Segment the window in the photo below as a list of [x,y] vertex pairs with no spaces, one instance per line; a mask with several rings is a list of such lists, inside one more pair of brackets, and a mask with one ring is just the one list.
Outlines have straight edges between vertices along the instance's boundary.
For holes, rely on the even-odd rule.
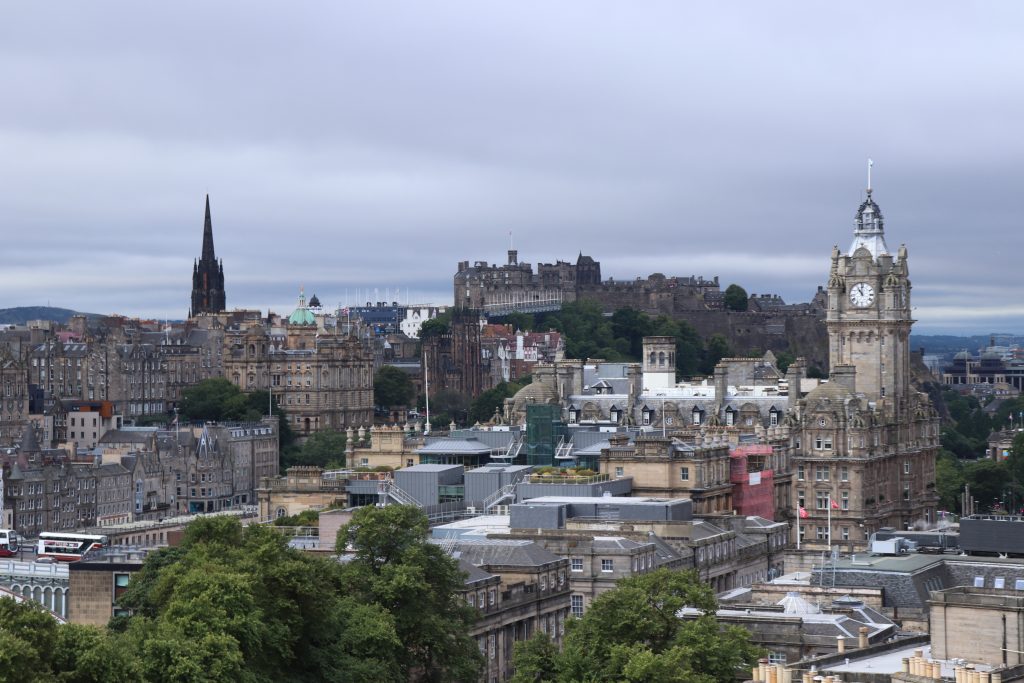
[[574,408],[570,408],[568,412],[568,421],[571,425],[577,423],[578,415],[578,411]]
[[823,441],[821,437],[820,436],[815,439],[815,449],[818,450],[822,450],[823,446]]
[[910,500],[910,496],[911,492],[909,483],[905,483],[903,487],[903,500]]
[[616,467],[615,470],[615,474],[616,478],[620,478],[624,476],[624,468],[622,467]]
[[475,593],[469,593],[467,596],[467,600],[468,604],[472,607],[475,607],[476,602],[475,599]]
[[580,558],[571,558],[571,572],[583,572],[583,560]]
[[817,540],[827,540],[827,527],[817,526],[816,529],[816,536]]
[[1001,576],[996,576],[998,577],[994,577],[993,587],[996,589],[1005,589],[1005,577]]
[[697,409],[695,409],[692,414],[692,421],[693,425],[700,425],[702,421],[701,412]]
[[903,470],[904,474],[909,475],[911,472],[911,465],[909,461],[904,461],[903,466]]
[[827,465],[817,465],[815,468],[815,481],[829,481],[830,476],[829,475],[830,467]]
[[849,481],[849,470],[848,466],[841,466],[840,469],[840,481]]
[[786,659],[786,654],[783,652],[769,651],[768,658],[770,664],[785,664],[787,660]]
[[985,583],[984,576],[975,576],[973,582],[973,586],[977,588],[985,588]]
[[547,576],[543,574],[540,578],[540,590],[544,592],[547,588]]
[[727,410],[725,415],[726,421],[726,426],[732,426],[734,423],[734,414],[732,410]]
[[649,409],[644,409],[642,412],[642,425],[650,425],[652,420],[652,411]]
[[490,606],[495,605],[496,599],[496,589],[490,589],[488,595],[488,601]]
[[769,426],[778,426],[778,412],[772,410],[769,415]]
[[613,559],[601,559],[601,572],[609,573],[613,571]]
[[816,509],[821,510],[827,510],[829,507],[829,494],[826,492],[816,492]]
[[797,466],[797,479],[801,481],[805,479],[805,468],[803,464]]
[[840,506],[842,510],[849,510],[849,491],[841,491],[841,497]]
[[850,538],[849,526],[843,526],[840,528],[841,532],[841,539],[847,542]]
[[805,496],[805,490],[798,490],[797,495],[797,501],[799,507],[806,507]]
[[689,468],[687,467],[680,467],[680,481],[689,481],[690,477]]
[[573,594],[571,597],[571,612],[574,617],[582,617],[583,613],[583,596],[578,594]]

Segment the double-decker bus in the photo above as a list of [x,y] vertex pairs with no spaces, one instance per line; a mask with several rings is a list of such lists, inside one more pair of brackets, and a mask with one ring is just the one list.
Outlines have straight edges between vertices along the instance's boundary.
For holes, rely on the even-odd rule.
[[18,554],[19,548],[19,538],[16,532],[10,529],[0,529],[0,557],[12,557]]
[[81,560],[84,555],[90,551],[100,549],[108,545],[108,536],[99,535],[51,532],[41,532],[37,544],[37,556],[42,557],[51,557],[56,560],[70,562]]

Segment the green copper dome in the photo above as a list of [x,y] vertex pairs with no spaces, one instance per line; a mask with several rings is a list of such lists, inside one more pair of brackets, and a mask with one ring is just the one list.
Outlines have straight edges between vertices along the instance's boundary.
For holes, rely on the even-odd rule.
[[304,291],[301,287],[297,307],[290,315],[288,321],[288,325],[305,325],[316,326],[316,317],[307,306]]

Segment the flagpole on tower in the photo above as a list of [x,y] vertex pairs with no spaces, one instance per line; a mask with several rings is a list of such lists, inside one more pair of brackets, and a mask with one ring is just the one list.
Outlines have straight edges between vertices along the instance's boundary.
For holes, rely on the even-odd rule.
[[872,159],[869,158],[867,163],[868,167],[867,188],[867,192],[870,194],[872,190],[872,185],[871,178],[873,162]]

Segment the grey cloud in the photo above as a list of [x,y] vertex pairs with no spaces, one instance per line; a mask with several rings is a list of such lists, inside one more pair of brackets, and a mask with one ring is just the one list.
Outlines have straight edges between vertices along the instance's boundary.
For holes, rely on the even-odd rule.
[[845,6],[806,2],[732,5],[582,2],[501,4],[466,2],[103,4],[25,5],[8,12],[0,31],[0,70],[6,101],[0,112],[0,213],[7,273],[0,275],[0,306],[40,303],[158,317],[179,317],[187,310],[190,267],[200,248],[203,193],[211,192],[217,252],[225,263],[229,306],[290,308],[300,283],[332,303],[357,289],[401,288],[447,302],[458,260],[503,261],[510,229],[521,257],[532,262],[574,258],[580,250],[601,260],[605,275],[700,274],[801,302],[826,280],[830,246],[849,244],[854,211],[863,194],[865,157],[876,158],[876,196],[886,216],[889,245],[908,244],[920,330],[1022,330],[1016,274],[1024,138],[1016,134],[1024,109],[1018,52],[1023,10],[1018,3],[868,2]]

